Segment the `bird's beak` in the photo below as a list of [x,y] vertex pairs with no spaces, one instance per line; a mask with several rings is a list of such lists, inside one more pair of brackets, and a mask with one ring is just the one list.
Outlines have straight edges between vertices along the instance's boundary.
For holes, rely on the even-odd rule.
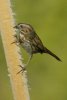
[[18,29],[18,26],[17,25],[12,28]]

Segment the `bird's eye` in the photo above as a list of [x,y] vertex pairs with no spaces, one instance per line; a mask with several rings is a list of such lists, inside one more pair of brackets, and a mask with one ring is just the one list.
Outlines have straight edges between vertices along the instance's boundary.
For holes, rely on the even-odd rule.
[[22,24],[21,26],[20,24],[20,28],[23,28]]
[[28,32],[28,30],[25,30],[25,32]]

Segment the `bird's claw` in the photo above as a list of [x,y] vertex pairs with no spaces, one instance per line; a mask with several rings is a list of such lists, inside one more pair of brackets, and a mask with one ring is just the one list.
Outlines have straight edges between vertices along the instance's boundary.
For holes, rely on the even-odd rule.
[[21,66],[21,65],[18,66],[22,68],[21,69],[17,74],[19,74],[21,71],[23,73],[26,69],[26,68]]
[[15,41],[10,44],[18,43],[17,42],[17,41]]

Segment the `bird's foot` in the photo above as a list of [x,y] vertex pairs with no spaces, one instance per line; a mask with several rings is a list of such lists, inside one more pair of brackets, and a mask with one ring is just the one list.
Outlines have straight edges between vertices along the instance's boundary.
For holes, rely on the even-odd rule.
[[26,67],[24,66],[23,68],[20,64],[19,67],[21,67],[21,70],[18,72],[16,73],[18,74],[22,72],[22,74],[25,70],[26,72]]

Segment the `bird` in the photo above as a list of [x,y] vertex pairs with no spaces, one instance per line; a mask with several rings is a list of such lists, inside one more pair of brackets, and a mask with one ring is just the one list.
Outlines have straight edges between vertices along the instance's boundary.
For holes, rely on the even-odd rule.
[[40,53],[41,54],[45,53],[50,55],[59,61],[61,61],[61,59],[57,56],[55,56],[57,55],[53,53],[48,49],[44,46],[40,38],[37,34],[33,27],[29,24],[23,23],[19,23],[13,27],[17,30],[18,30],[18,35],[16,34],[15,36],[17,40],[16,42],[18,42],[27,52],[30,56],[29,55],[29,59],[28,64],[31,59],[34,53],[35,54]]

